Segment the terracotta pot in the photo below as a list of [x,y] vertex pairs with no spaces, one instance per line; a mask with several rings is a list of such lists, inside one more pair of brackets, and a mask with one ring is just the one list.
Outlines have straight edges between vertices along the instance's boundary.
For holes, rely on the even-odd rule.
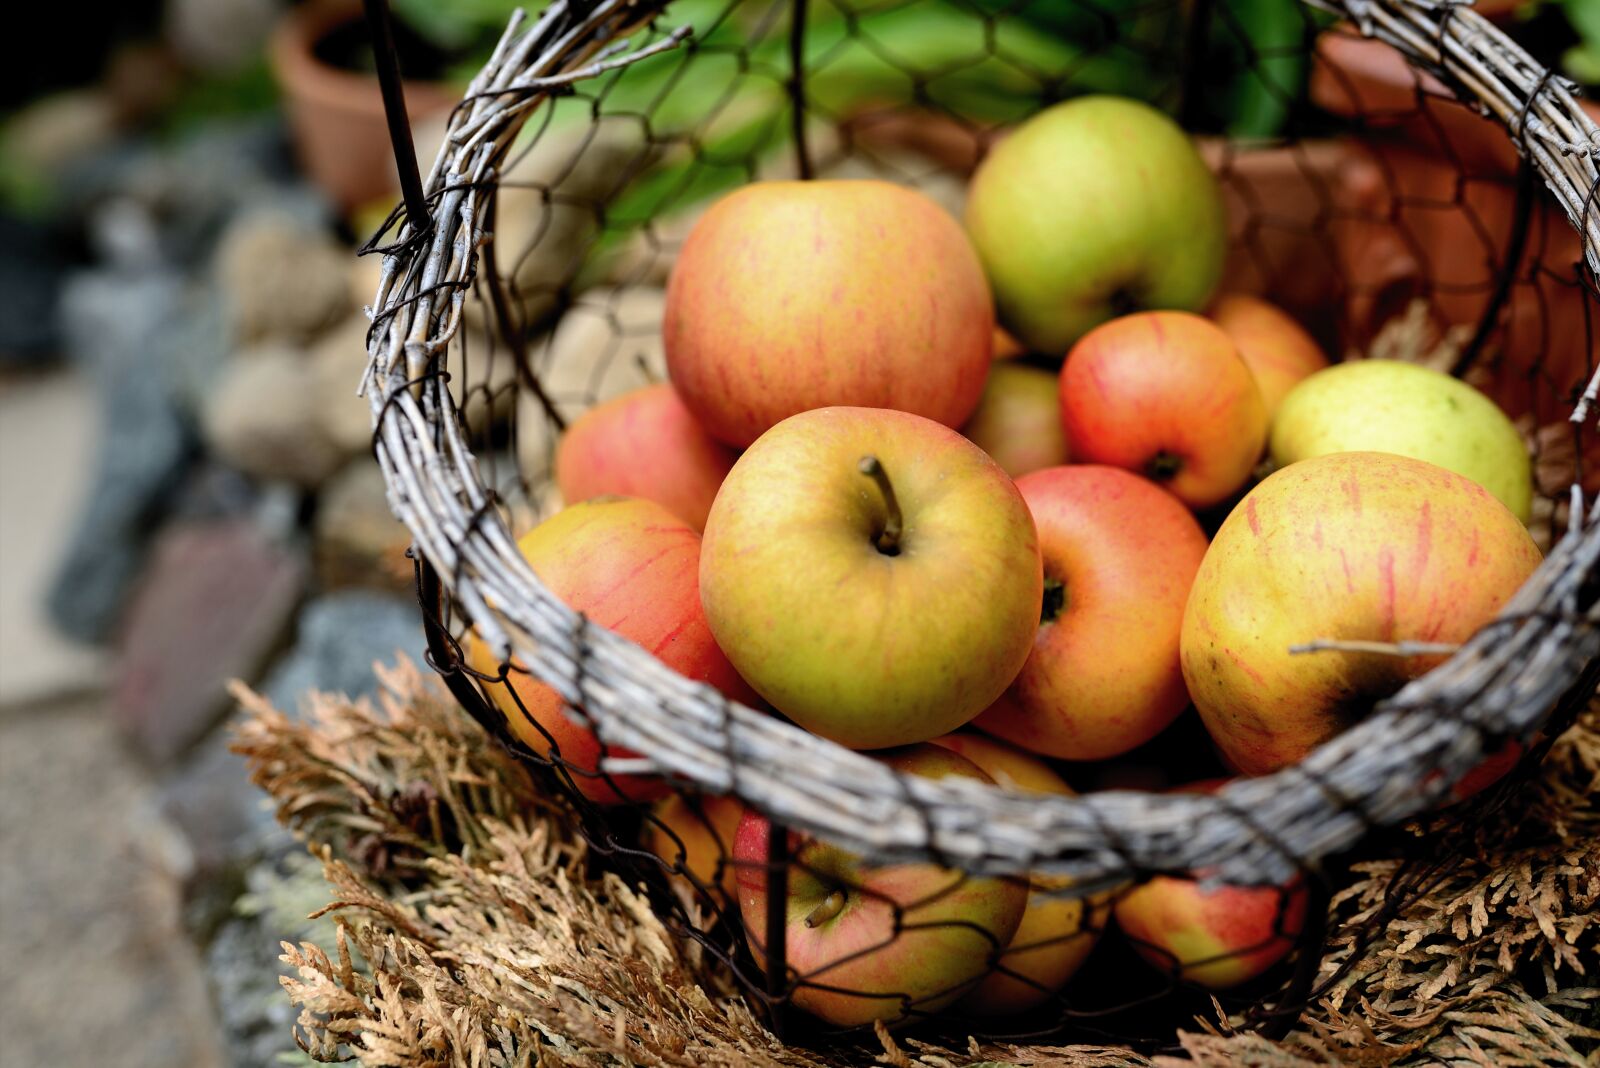
[[[300,160],[310,178],[343,210],[347,212],[385,196],[394,196],[398,185],[379,87],[375,77],[330,66],[315,55],[313,46],[332,30],[361,17],[361,5],[353,0],[322,0],[288,10],[274,31],[269,48],[270,61],[283,95],[285,108]],[[460,97],[453,89],[440,83],[407,81],[404,88],[409,116],[414,121],[450,110]]]
[[[1455,101],[1441,83],[1409,66],[1396,50],[1334,30],[1320,38],[1311,80],[1311,97],[1320,107],[1360,123],[1363,133],[1360,150],[1337,189],[1339,217],[1330,229],[1345,289],[1342,314],[1349,341],[1360,349],[1415,298],[1424,299],[1438,331],[1473,332],[1491,306],[1512,243],[1519,158],[1506,127]],[[1600,323],[1600,307],[1576,274],[1582,258],[1578,233],[1552,198],[1540,195],[1532,211],[1525,247],[1495,331],[1472,378],[1514,416],[1528,414],[1541,424],[1560,420],[1569,410],[1569,394],[1588,378]],[[1586,101],[1584,110],[1600,122],[1600,106]]]

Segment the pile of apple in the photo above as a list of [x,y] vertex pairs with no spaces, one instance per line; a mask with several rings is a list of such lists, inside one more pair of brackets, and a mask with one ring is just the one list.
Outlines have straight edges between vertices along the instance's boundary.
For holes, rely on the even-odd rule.
[[[1329,367],[1316,343],[1284,312],[1247,295],[1216,297],[1226,246],[1220,190],[1187,136],[1162,114],[1128,100],[1090,96],[1045,111],[997,145],[972,180],[964,227],[918,192],[874,181],[751,184],[710,207],[685,243],[670,282],[664,327],[670,382],[612,400],[571,425],[558,448],[556,478],[568,506],[520,541],[531,567],[559,598],[691,678],[913,775],[970,777],[1024,791],[1071,792],[1049,761],[1107,761],[1149,742],[1192,703],[1226,765],[1253,776],[1291,765],[1442,657],[1389,655],[1358,643],[1460,643],[1490,619],[1535,567],[1528,451],[1503,412],[1461,381],[1405,363],[1365,360]],[[786,902],[787,963],[802,979],[792,1001],[840,1027],[934,1011],[960,998],[964,1012],[1020,1012],[1052,996],[1081,966],[1108,914],[1155,966],[1215,990],[1247,981],[1284,956],[1304,917],[1303,886],[1200,890],[1196,882],[1164,877],[1090,901],[1049,895],[1049,881],[975,879],[930,865],[873,866],[827,843],[795,836]],[[767,928],[767,821],[730,798],[673,796],[660,778],[601,773],[599,743],[550,690],[518,671],[494,690],[518,736],[540,753],[557,753],[580,791],[599,804],[656,801],[645,842],[703,893],[736,901],[757,960]],[[1289,649],[1319,638],[1359,646],[1303,656]],[[477,670],[505,670],[482,643],[472,643]],[[1265,454],[1276,471],[1252,486]]]

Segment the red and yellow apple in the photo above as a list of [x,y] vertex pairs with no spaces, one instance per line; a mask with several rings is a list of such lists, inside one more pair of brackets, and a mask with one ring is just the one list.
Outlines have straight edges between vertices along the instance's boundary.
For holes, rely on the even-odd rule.
[[[675,874],[674,878],[695,900],[704,892],[720,886],[730,902],[737,901],[737,870],[733,862],[734,841],[744,810],[742,803],[733,796],[693,795],[678,793],[657,802],[645,823],[643,842],[649,850],[664,861]],[[713,899],[713,907],[723,903]]]
[[1279,470],[1252,490],[1222,524],[1195,579],[1183,622],[1181,652],[1184,677],[1201,718],[1227,761],[1243,775],[1263,774],[1288,766],[1368,712],[1372,704],[1439,664],[1442,655],[1401,657],[1375,652],[1338,651],[1292,654],[1289,647],[1322,640],[1459,644],[1491,620],[1539,563],[1540,554],[1516,516],[1477,483],[1430,463],[1392,454],[1354,452],[1323,455]]
[[1105,464],[1138,472],[1161,484],[1190,507],[1201,508],[1220,503],[1245,484],[1261,456],[1268,431],[1268,411],[1252,374],[1229,337],[1208,320],[1185,312],[1151,312],[1122,317],[1090,331],[1070,352],[1060,378],[1061,411],[1070,453],[1077,462]]
[[880,181],[755,182],[718,201],[698,221],[684,243],[669,280],[663,330],[669,374],[689,408],[712,435],[736,447],[746,446],[785,417],[833,404],[893,408],[959,427],[978,403],[991,358],[994,326],[992,302],[980,264],[959,225],[932,200],[913,190]]
[[1068,460],[1065,437],[1061,424],[1055,373],[1014,362],[997,362],[991,370],[977,409],[962,429],[962,434],[990,454],[1013,479],[1042,468],[1065,464]]
[[[961,1003],[962,1009],[984,1015],[1002,1015],[1026,1011],[1046,1001],[1077,972],[1096,943],[1109,918],[1109,907],[1103,895],[1086,900],[1050,893],[1071,884],[1060,877],[1036,874],[1029,878],[1030,890],[1024,917],[993,970]],[[935,739],[931,742],[966,758],[1001,786],[1023,791],[1071,796],[1073,792],[1064,780],[1039,759],[1002,742],[965,731]]]
[[[1113,909],[1117,923],[1139,954],[1153,966],[1169,976],[1215,991],[1229,989],[1261,974],[1282,959],[1292,948],[1304,925],[1307,904],[1305,887],[1298,876],[1284,886],[1219,886],[1206,891],[1196,879],[1157,875],[1146,882],[1118,893]],[[1222,779],[1181,787],[1183,791],[1212,792],[1224,783]]]
[[[835,1026],[845,1027],[933,1012],[971,991],[1015,934],[1023,916],[1029,890],[1024,880],[978,878],[930,864],[869,865],[859,856],[819,840],[791,836],[785,915],[785,959],[799,981],[792,994],[793,1004]],[[767,869],[770,823],[756,812],[746,812],[735,841],[739,904],[752,951],[763,964],[769,902]],[[975,764],[947,749],[925,744],[880,755],[880,759],[898,771],[937,779],[952,776],[991,781]]]
[[[653,501],[604,496],[570,506],[523,535],[517,546],[537,576],[555,596],[597,626],[605,627],[634,642],[681,675],[710,684],[736,700],[751,701],[755,698],[714,641],[700,604],[698,584],[700,537],[692,528]],[[570,718],[558,693],[521,670],[508,670],[505,683],[488,687],[517,738],[541,756],[558,755],[577,788],[592,800],[603,803],[658,798],[667,790],[658,779],[626,775],[598,775],[602,746],[591,730]],[[467,644],[468,665],[482,674],[495,675],[502,669],[495,652],[472,631]],[[634,756],[619,747],[608,755]]]
[[568,505],[602,495],[630,496],[658,502],[696,530],[703,528],[710,505],[737,456],[731,449],[711,438],[694,419],[670,384],[657,384],[626,393],[587,411],[569,426],[559,441],[555,460],[555,478],[564,500]]
[[1275,305],[1256,296],[1240,293],[1223,294],[1213,304],[1207,316],[1234,342],[1240,355],[1251,371],[1259,388],[1270,419],[1287,393],[1302,380],[1329,365],[1321,348],[1299,323]]
[[1113,467],[1082,465],[1039,470],[1018,480],[1017,486],[1034,517],[1044,563],[1045,595],[1032,653],[1006,695],[977,719],[974,726],[1036,753],[1073,760],[1100,760],[1121,754],[1146,742],[1170,724],[1189,702],[1179,663],[1179,636],[1190,587],[1207,549],[1207,539],[1193,516],[1175,497],[1141,477]]
[[741,675],[782,713],[808,730],[852,748],[874,749],[925,741],[961,726],[994,701],[1022,668],[1037,629],[1042,583],[1038,542],[1028,508],[1010,478],[988,455],[954,431],[917,415],[880,409],[826,408],[795,415],[774,427],[743,454],[726,479],[708,517],[701,560],[700,592],[710,630]]
[[1091,94],[1043,110],[995,145],[973,175],[964,220],[993,286],[1000,320],[1030,351],[1058,355],[1095,326],[1125,312],[1149,309],[1202,309],[1224,273],[1226,221],[1219,185],[1186,132],[1167,116],[1137,100]]

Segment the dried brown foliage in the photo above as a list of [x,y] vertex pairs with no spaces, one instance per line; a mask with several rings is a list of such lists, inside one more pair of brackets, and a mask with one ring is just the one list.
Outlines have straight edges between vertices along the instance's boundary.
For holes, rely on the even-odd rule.
[[[435,679],[404,663],[381,674],[387,692],[379,706],[312,694],[302,719],[290,719],[242,688],[237,692],[248,713],[236,745],[288,823],[323,861],[339,932],[334,947],[284,944],[284,958],[298,974],[283,984],[300,1011],[298,1041],[314,1058],[390,1066],[820,1066],[839,1062],[776,1041],[714,963],[656,919],[644,897],[613,874],[595,872],[561,802],[541,795],[525,771],[455,706]],[[1333,1065],[1586,1065],[1600,1053],[1600,712],[1599,703],[1555,744],[1537,779],[1499,817],[1448,832],[1445,847],[1464,857],[1365,942],[1358,939],[1402,868],[1397,860],[1358,863],[1334,903],[1337,923],[1323,969],[1326,978],[1348,969],[1283,1041],[1216,1031],[1178,1036],[1189,1061],[1203,1065],[1290,1068]],[[1186,1062],[1105,1047],[935,1046],[880,1031],[881,1048],[856,1059],[896,1066],[1016,1065],[1031,1068],[1133,1068]]]

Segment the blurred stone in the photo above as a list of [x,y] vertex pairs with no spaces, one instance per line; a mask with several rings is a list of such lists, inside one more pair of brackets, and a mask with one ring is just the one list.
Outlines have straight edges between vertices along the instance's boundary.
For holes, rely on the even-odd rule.
[[319,586],[324,589],[357,586],[407,591],[413,583],[413,567],[405,553],[411,542],[411,534],[389,509],[384,476],[374,460],[364,459],[351,463],[329,482],[319,497],[314,524],[313,554]]
[[37,172],[49,174],[103,147],[118,135],[117,107],[109,95],[95,87],[59,92],[36,100],[13,115],[5,125],[3,150],[14,166]]
[[262,495],[258,487],[243,473],[212,460],[202,460],[188,475],[174,499],[171,516],[180,520],[207,520],[250,515],[259,506]]
[[667,379],[661,325],[665,302],[665,290],[643,286],[620,289],[595,289],[566,311],[549,336],[534,344],[532,357],[545,391],[568,422],[592,406],[619,394]]
[[67,350],[77,364],[93,372],[103,407],[95,481],[47,598],[51,615],[64,632],[81,640],[97,641],[108,635],[142,563],[148,539],[160,522],[173,489],[191,460],[195,442],[172,396],[165,359],[164,331],[183,314],[183,286],[178,276],[158,268],[139,271],[92,271],[73,276],[63,292],[61,320]]
[[364,314],[359,312],[348,316],[316,342],[311,351],[313,394],[311,400],[321,432],[347,457],[371,452],[371,410],[367,399],[357,393],[366,359],[366,335],[371,324]]
[[215,454],[233,466],[260,479],[288,481],[304,487],[316,487],[338,468],[346,454],[325,434],[310,393],[314,388],[313,365],[303,352],[274,344],[236,352],[202,413],[203,434]]
[[177,524],[164,532],[158,540],[145,576],[126,616],[112,716],[145,755],[159,762],[167,762],[193,744],[213,725],[228,705],[225,684],[234,677],[252,677],[282,640],[307,576],[301,556],[266,540],[248,519]]
[[321,229],[285,212],[271,210],[251,212],[231,223],[219,242],[214,268],[232,321],[235,339],[245,343],[271,338],[300,343],[312,340],[351,310],[349,295],[349,261],[352,255]]
[[164,18],[166,38],[187,65],[209,72],[227,72],[236,70],[260,55],[275,21],[284,5],[280,0],[166,0]]
[[524,480],[535,487],[553,479],[553,455],[559,439],[559,431],[532,390],[523,388],[518,395],[518,411],[515,430],[515,453],[518,470]]
[[200,282],[190,285],[184,292],[180,311],[161,331],[161,342],[174,403],[191,425],[198,424],[207,401],[225,375],[233,349],[227,317],[215,284]]
[[256,1068],[301,1060],[293,1039],[294,1008],[284,994],[278,978],[291,972],[279,959],[282,941],[332,945],[336,936],[332,919],[307,920],[307,915],[328,904],[332,897],[318,861],[300,849],[260,861],[245,873],[245,893],[207,946],[205,960],[218,1019],[234,1068]]
[[32,368],[50,362],[60,353],[57,308],[65,270],[65,253],[56,231],[40,222],[0,210],[0,368]]
[[157,791],[157,806],[163,817],[182,834],[187,852],[184,876],[192,889],[224,877],[228,870],[260,854],[268,842],[276,838],[279,828],[263,792],[250,782],[244,760],[228,750],[232,738],[227,730],[215,730],[204,739],[192,756],[162,782]]
[[0,705],[9,708],[103,685],[107,672],[103,651],[65,638],[44,614],[44,594],[84,495],[88,492],[98,434],[96,397],[83,375],[64,372],[12,382],[0,394],[0,577]]
[[160,827],[147,774],[120,740],[98,701],[35,706],[32,714],[0,718],[0,878],[0,1010],[5,1065],[65,1067],[115,1064],[116,1068],[213,1068],[224,1063],[200,957],[180,926],[181,889],[149,851],[173,831]]
[[420,612],[415,598],[364,590],[344,590],[321,596],[307,603],[299,615],[295,646],[275,663],[266,676],[261,691],[274,706],[286,712],[295,713],[307,691],[315,689],[356,698],[376,694],[378,687],[371,668],[374,661],[390,662],[401,652],[423,664],[425,648]]

